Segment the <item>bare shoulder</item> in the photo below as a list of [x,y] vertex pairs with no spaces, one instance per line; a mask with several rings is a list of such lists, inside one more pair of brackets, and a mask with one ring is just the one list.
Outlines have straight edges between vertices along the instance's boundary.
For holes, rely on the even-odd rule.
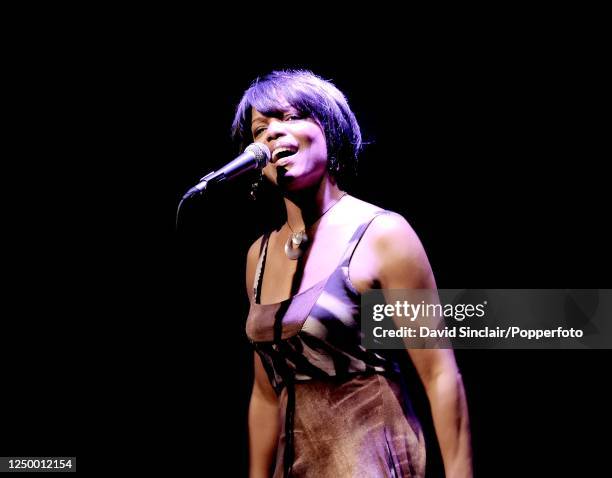
[[348,213],[346,216],[351,220],[358,224],[370,220],[375,213],[385,212],[385,214],[379,214],[371,223],[366,233],[368,239],[374,239],[377,241],[395,241],[400,240],[404,241],[415,240],[420,243],[416,234],[405,218],[399,214],[391,211],[387,211],[378,206],[356,198],[350,197],[346,204]]
[[366,231],[362,239],[362,247],[367,250],[367,256],[373,269],[373,274],[382,288],[422,288],[435,287],[435,283],[427,255],[421,241],[412,227],[404,217],[399,214],[390,212],[378,215],[372,222]]
[[382,208],[352,196],[346,196],[341,214],[345,221],[354,226],[360,224],[369,219],[377,212],[383,210]]
[[394,251],[414,255],[423,251],[423,247],[420,240],[412,227],[402,215],[389,211],[385,214],[382,214],[376,217],[368,229],[368,233],[371,244],[382,251]]
[[260,250],[262,241],[264,236],[262,235],[253,242],[250,246],[247,253],[247,264],[252,261],[256,261],[259,255]]
[[262,242],[264,236],[263,235],[253,242],[249,248],[247,253],[246,268],[246,289],[250,299],[253,291],[251,289],[254,282],[256,268],[260,250]]

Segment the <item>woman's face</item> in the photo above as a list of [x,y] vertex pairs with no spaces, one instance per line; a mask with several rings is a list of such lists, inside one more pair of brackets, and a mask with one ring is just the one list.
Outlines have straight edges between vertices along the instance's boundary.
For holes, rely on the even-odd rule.
[[310,187],[316,185],[326,173],[327,157],[327,149],[325,135],[319,123],[314,119],[301,116],[293,107],[286,105],[278,115],[266,116],[252,107],[252,128],[253,140],[267,145],[272,153],[270,162],[263,170],[264,175],[275,184],[287,190],[296,190]]

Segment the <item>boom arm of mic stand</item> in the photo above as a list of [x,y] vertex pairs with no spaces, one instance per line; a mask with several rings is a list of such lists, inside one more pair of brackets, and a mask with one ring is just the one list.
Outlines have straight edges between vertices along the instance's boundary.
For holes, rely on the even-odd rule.
[[212,172],[201,178],[199,184],[193,187],[189,190],[183,195],[182,200],[188,199],[196,195],[201,194],[207,189],[208,183],[210,178],[215,175],[216,171],[212,171]]

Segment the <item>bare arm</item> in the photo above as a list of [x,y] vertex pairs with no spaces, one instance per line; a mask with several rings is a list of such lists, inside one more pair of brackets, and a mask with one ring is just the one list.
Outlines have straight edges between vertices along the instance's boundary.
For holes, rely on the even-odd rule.
[[[471,443],[467,404],[462,379],[456,364],[453,351],[449,349],[409,349],[408,352],[422,381],[429,400],[434,424],[443,459],[446,476],[450,478],[472,478],[472,466]],[[370,240],[373,250],[375,273],[382,289],[436,289],[436,284],[427,257],[417,236],[405,220],[399,216],[383,216],[374,221]]]
[[250,460],[249,473],[249,478],[269,478],[274,461],[279,431],[279,416],[277,396],[271,386],[259,357],[255,352],[254,362],[255,366],[255,376],[249,408],[248,420],[249,424],[249,456]]
[[443,459],[446,476],[450,478],[467,478],[472,476],[471,447],[469,421],[467,405],[462,379],[456,364],[452,350],[437,349],[423,350],[412,349],[409,353],[417,371],[424,385],[430,404],[434,424]]
[[[254,352],[254,381],[250,401],[248,415],[249,439],[249,478],[269,478],[272,474],[279,431],[279,422],[278,399],[271,385],[258,355]],[[247,294],[252,301],[252,288],[261,240],[261,238],[250,247],[247,258],[246,279]]]

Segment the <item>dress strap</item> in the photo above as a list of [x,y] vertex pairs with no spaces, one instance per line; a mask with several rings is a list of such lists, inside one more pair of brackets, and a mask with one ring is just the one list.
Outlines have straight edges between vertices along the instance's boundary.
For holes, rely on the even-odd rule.
[[283,460],[283,474],[284,478],[291,478],[293,465],[295,457],[294,430],[295,404],[295,384],[293,376],[290,376],[285,379],[285,383],[287,390],[287,402],[285,414],[285,444]]
[[357,246],[361,240],[365,232],[374,219],[379,216],[385,214],[393,214],[393,211],[383,210],[377,210],[370,219],[365,222],[358,227],[350,240],[340,263],[340,267],[344,267],[349,265],[353,255]]
[[255,274],[253,288],[253,295],[255,303],[260,303],[260,298],[262,285],[262,281],[261,279],[263,275],[265,267],[268,244],[270,234],[268,231],[262,238],[260,249],[259,258]]

